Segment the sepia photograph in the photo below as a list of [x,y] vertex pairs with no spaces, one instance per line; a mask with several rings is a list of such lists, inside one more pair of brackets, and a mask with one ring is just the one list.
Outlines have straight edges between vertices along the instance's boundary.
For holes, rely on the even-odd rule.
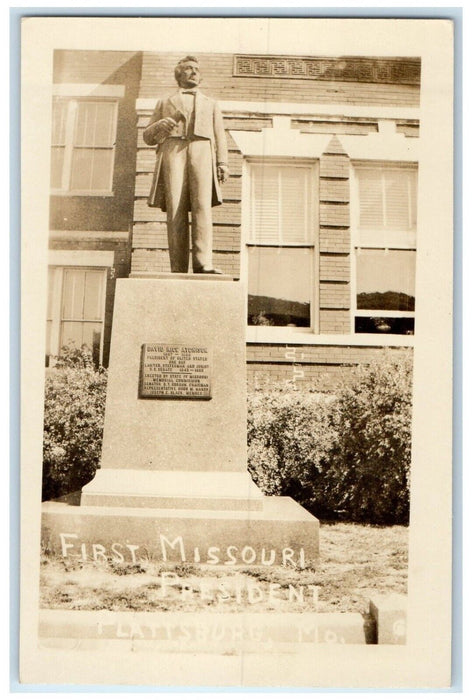
[[22,21],[22,450],[20,683],[178,687],[446,688],[450,685],[451,607],[453,132],[453,23],[445,20],[34,17]]

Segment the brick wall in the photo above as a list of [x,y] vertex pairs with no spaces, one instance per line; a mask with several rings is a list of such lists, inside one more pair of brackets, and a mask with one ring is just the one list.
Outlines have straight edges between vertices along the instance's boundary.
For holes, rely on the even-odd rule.
[[[279,344],[264,344],[248,343],[246,352],[248,384],[249,388],[270,386],[275,383],[290,382],[300,387],[312,386],[322,390],[333,390],[341,380],[348,380],[359,364],[367,364],[381,357],[386,349],[382,347],[342,346],[336,345],[296,346],[296,348]],[[389,352],[412,352],[412,348],[389,348]]]
[[[348,82],[336,80],[327,80],[263,77],[233,77],[233,54],[193,54],[199,61],[203,79],[202,84],[202,91],[219,100],[257,101],[255,102],[274,101],[309,103],[348,103],[393,106],[391,105],[419,106],[419,90],[417,85],[372,83],[366,82]],[[168,53],[162,54],[145,52],[143,56],[143,67],[140,97],[147,98],[161,97],[175,90],[174,66],[186,53]]]
[[337,137],[333,136],[320,160],[320,282],[319,297],[320,319],[320,333],[348,333],[350,329],[350,246],[349,159]]

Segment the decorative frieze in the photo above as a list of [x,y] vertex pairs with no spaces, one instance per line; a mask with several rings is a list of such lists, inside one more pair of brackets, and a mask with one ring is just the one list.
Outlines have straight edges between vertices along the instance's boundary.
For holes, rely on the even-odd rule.
[[419,58],[378,58],[344,57],[333,58],[325,57],[293,57],[246,55],[235,55],[233,66],[233,77],[249,77],[280,78],[351,82],[382,83],[414,85],[420,85],[421,62]]

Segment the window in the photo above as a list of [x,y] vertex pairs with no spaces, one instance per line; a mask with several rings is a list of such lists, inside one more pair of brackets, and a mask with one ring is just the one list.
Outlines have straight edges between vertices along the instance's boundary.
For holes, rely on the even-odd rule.
[[416,166],[397,164],[357,164],[354,169],[353,224],[354,260],[354,329],[356,333],[387,333],[411,335],[414,331],[416,242],[417,176]]
[[54,193],[87,194],[108,194],[112,192],[117,113],[117,101],[113,100],[55,97],[53,101],[51,169],[51,188]]
[[314,259],[315,227],[315,169],[313,164],[303,163],[279,163],[267,161],[248,162],[249,182],[249,199],[247,253],[248,263],[248,325],[313,327]]
[[48,365],[50,355],[58,355],[63,346],[73,342],[78,349],[84,344],[90,348],[96,361],[101,360],[103,341],[104,307],[106,283],[106,270],[98,268],[49,267],[48,288],[46,353],[46,361]]

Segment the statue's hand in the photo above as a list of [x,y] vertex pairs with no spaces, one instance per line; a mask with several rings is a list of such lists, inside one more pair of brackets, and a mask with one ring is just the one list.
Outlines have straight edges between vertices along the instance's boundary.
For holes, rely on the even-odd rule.
[[177,124],[175,120],[170,117],[166,117],[166,118],[159,120],[156,125],[156,136],[159,140],[169,136],[172,131]]
[[224,164],[219,164],[217,167],[217,174],[219,182],[224,183],[226,182],[229,176],[229,167]]

